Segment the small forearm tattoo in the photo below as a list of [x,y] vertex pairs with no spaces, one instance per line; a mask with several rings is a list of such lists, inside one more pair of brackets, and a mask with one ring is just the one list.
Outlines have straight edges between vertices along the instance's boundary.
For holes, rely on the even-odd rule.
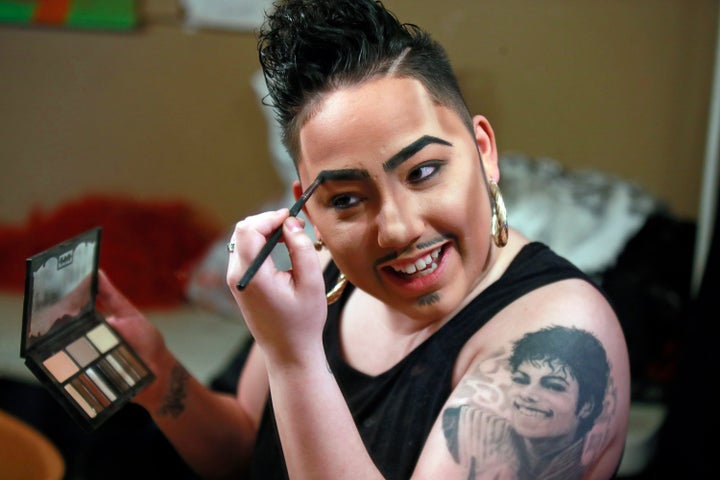
[[158,408],[157,413],[160,416],[169,416],[176,418],[185,410],[185,398],[187,394],[186,388],[189,374],[183,366],[178,364],[172,370],[170,376],[170,382],[168,390],[163,400],[162,405]]

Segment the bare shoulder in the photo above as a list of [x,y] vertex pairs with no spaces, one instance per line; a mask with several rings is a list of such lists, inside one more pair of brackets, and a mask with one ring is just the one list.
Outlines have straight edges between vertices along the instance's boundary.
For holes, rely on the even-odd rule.
[[626,433],[630,393],[628,356],[622,329],[612,308],[600,291],[586,281],[573,279],[553,283],[528,293],[501,311],[469,341],[465,353],[466,362],[460,362],[455,387],[435,424],[420,458],[416,472],[417,478],[457,478],[470,479],[493,478],[611,478],[621,458]]
[[551,325],[561,325],[586,330],[597,338],[609,352],[610,357],[621,356],[627,353],[625,341],[621,326],[615,312],[606,298],[595,286],[582,279],[569,279],[547,285],[530,292],[508,306],[496,319],[500,322],[514,324],[521,332]]

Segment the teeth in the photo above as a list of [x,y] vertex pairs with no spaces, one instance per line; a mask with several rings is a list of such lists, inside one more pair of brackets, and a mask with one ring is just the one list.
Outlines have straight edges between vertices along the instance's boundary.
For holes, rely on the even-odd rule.
[[418,272],[423,272],[426,268],[430,269],[428,273],[434,270],[438,266],[433,262],[438,258],[441,249],[439,248],[434,250],[429,254],[415,261],[415,263],[402,268],[393,267],[395,271],[409,275],[414,274]]
[[535,409],[515,403],[515,406],[518,411],[526,416],[531,417],[535,417],[546,418],[551,416],[551,414]]

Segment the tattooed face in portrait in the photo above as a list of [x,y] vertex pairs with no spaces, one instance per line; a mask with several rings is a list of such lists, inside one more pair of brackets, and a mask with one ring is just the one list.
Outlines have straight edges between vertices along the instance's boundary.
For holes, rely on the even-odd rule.
[[581,417],[586,417],[589,410],[587,406],[578,412],[579,384],[568,368],[558,361],[546,360],[548,361],[523,361],[512,374],[512,385],[509,390],[511,406],[511,422],[518,434],[528,438],[537,438],[567,436],[574,437]]
[[[509,362],[514,387],[511,395],[513,419],[534,420],[521,422],[515,428],[549,426],[551,420],[557,420],[556,428],[560,428],[563,423],[568,427],[577,426],[576,438],[588,432],[601,412],[609,375],[609,366],[604,349],[597,339],[588,332],[573,328],[559,327],[549,327],[526,335],[514,343]],[[566,413],[575,417],[576,425],[567,424],[571,419],[557,418]],[[535,429],[529,428],[528,433]]]

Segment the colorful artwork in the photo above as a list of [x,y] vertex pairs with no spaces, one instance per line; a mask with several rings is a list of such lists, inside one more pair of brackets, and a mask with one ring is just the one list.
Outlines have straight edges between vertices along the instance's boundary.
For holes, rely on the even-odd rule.
[[128,30],[137,26],[138,21],[136,4],[136,0],[0,0],[0,24],[10,24],[32,26],[46,26],[82,29],[111,30]]

